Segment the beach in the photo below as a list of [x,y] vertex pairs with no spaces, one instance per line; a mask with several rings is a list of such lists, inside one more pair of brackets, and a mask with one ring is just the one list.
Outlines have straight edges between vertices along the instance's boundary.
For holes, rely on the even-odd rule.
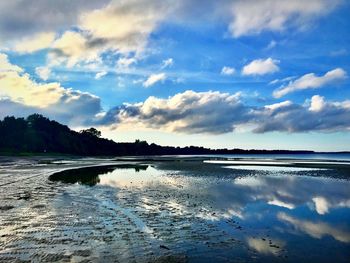
[[193,157],[153,157],[97,159],[93,158],[2,158],[0,169],[0,247],[0,262],[26,261],[39,262],[256,262],[346,262],[350,256],[350,196],[349,165],[347,161],[322,160],[254,159],[241,158]]

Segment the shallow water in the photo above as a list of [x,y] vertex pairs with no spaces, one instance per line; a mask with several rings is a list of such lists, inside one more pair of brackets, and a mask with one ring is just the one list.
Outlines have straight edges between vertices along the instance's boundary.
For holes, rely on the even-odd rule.
[[[280,166],[273,170],[258,166],[226,167],[194,161],[113,165],[62,171],[48,175],[57,170],[56,166],[8,169],[8,176],[18,174],[30,176],[39,175],[24,181],[19,181],[1,188],[0,196],[3,201],[0,213],[0,261],[8,262],[17,260],[75,262],[93,261],[98,262],[331,262],[348,262],[350,254],[350,181],[342,176],[338,178],[336,169],[284,169]],[[7,175],[3,172],[0,179]]]

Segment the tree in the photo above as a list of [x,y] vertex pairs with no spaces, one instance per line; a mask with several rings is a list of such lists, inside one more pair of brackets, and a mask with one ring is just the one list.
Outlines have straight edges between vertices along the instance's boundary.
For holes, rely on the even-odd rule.
[[88,135],[96,137],[101,137],[101,131],[99,131],[96,129],[92,127],[91,128],[83,130],[80,131],[81,135],[82,134]]

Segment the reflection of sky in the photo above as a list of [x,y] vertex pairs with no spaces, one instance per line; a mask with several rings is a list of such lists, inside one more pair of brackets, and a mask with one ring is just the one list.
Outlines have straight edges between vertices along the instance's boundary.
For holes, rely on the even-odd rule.
[[293,167],[287,167],[269,166],[250,165],[236,165],[232,166],[227,166],[224,168],[243,170],[255,170],[272,171],[277,172],[296,171],[307,171],[322,170],[322,168],[311,168]]
[[[341,210],[349,219],[350,197],[350,182],[342,180],[298,176],[260,176],[239,178],[232,180],[222,180],[193,177],[168,176],[153,167],[149,166],[147,170],[121,169],[100,176],[100,184],[116,187],[142,187],[146,191],[152,188],[163,189],[168,192],[175,191],[184,195],[191,194],[191,200],[185,202],[178,198],[169,198],[166,206],[174,208],[181,213],[185,210],[195,212],[196,209],[189,207],[194,203],[201,203],[200,210],[195,216],[211,220],[220,220],[224,218],[236,217],[248,221],[263,218],[265,213],[273,213],[280,222],[284,224],[284,227],[293,226],[294,230],[319,238],[328,235],[341,242],[350,242],[350,226],[339,224],[340,230],[336,230],[339,222],[331,216],[334,211]],[[148,197],[142,197],[148,202],[143,206],[147,209],[152,209],[153,200]],[[303,217],[308,218],[306,222]]]
[[144,166],[148,168],[144,169],[131,168],[129,169],[117,169],[111,172],[106,173],[98,176],[100,180],[99,184],[102,185],[110,186],[118,188],[135,187],[142,189],[143,188],[155,187],[160,185],[173,185],[171,184],[177,185],[179,182],[179,180],[172,177],[164,176],[165,174],[151,166]]
[[[150,166],[145,170],[125,169],[117,169],[113,171],[99,176],[100,191],[105,185],[120,190],[116,192],[117,200],[125,200],[119,207],[123,206],[130,215],[128,217],[139,221],[162,240],[177,240],[174,236],[179,235],[183,242],[196,242],[192,234],[202,231],[210,226],[219,229],[221,234],[242,240],[246,247],[263,257],[279,257],[288,251],[293,260],[302,261],[301,256],[307,253],[314,253],[314,258],[329,259],[332,251],[336,251],[340,255],[345,255],[350,243],[350,181],[332,178],[301,176],[299,170],[297,175],[290,171],[285,171],[282,175],[278,169],[264,170],[252,170],[251,176],[235,177],[220,177],[220,169],[217,176],[184,175],[176,171],[163,171]],[[219,239],[211,229],[204,238],[210,242]],[[176,231],[163,233],[159,231],[169,226],[171,221]],[[227,250],[225,254],[234,253]],[[322,251],[317,252],[322,245]],[[335,258],[341,262],[342,258]]]
[[[330,236],[338,241],[348,243],[350,242],[350,229],[348,224],[350,217],[349,211],[350,203],[349,182],[337,180],[320,178],[280,176],[281,177],[265,177],[254,178],[255,182],[252,184],[248,182],[253,180],[249,178],[236,179],[236,185],[244,186],[245,190],[242,191],[242,195],[248,195],[256,202],[262,202],[261,211],[263,213],[270,209],[269,205],[272,205],[278,220],[283,223],[283,230],[292,232],[296,231],[300,235],[305,234],[319,239],[325,236]],[[241,208],[248,217],[254,214],[254,206],[247,209],[251,205],[243,202]],[[343,221],[333,217],[333,213],[340,213],[348,220]]]
[[115,187],[124,187],[137,186],[139,187],[145,184],[149,184],[155,181],[159,181],[158,177],[161,173],[157,170],[151,167],[146,167],[148,168],[144,170],[126,169],[117,169],[113,171],[99,176],[101,185],[107,185]]

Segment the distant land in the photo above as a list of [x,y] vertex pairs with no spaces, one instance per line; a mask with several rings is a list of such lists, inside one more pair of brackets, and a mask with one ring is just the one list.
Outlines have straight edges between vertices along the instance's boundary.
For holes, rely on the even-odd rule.
[[[0,155],[43,154],[64,154],[86,156],[133,156],[156,155],[194,155],[217,154],[310,154],[319,152],[304,150],[259,150],[253,149],[249,150],[237,149],[212,149],[195,146],[180,147],[162,146],[144,141],[137,140],[131,143],[118,143],[108,139],[100,138],[101,132],[93,128],[88,129],[77,132],[72,130],[68,127],[57,122],[49,119],[39,114],[34,114],[24,118],[16,118],[12,116],[6,117],[0,121]],[[350,153],[350,152],[336,152],[337,153]],[[330,154],[335,152],[326,152]]]

